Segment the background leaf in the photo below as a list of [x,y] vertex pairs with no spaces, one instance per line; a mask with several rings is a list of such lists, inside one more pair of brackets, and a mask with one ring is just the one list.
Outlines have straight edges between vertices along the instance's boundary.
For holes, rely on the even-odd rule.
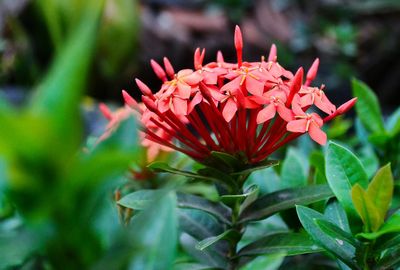
[[328,146],[326,157],[326,176],[330,187],[337,198],[351,218],[357,216],[355,209],[352,202],[351,191],[352,186],[358,183],[362,188],[367,188],[368,184],[368,179],[364,169],[361,163],[357,157],[347,149],[331,141]]
[[385,131],[383,121],[381,115],[382,115],[378,101],[378,100],[374,92],[364,83],[358,80],[352,79],[352,85],[353,95],[358,98],[357,102],[355,106],[357,114],[365,128],[372,133],[380,133]]

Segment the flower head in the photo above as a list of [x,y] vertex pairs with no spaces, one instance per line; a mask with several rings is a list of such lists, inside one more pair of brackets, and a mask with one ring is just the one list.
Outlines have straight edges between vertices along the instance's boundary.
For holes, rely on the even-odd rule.
[[[194,56],[194,70],[184,69],[176,73],[168,59],[164,58],[164,68],[152,59],[151,64],[154,71],[162,82],[161,88],[153,93],[145,84],[138,80],[136,82],[143,94],[142,99],[144,107],[141,113],[145,138],[160,145],[180,151],[201,162],[206,162],[214,151],[224,152],[241,158],[245,164],[257,163],[267,158],[276,150],[304,133],[308,133],[313,140],[320,144],[326,144],[326,135],[321,129],[324,123],[339,115],[344,113],[354,105],[355,98],[336,109],[324,92],[324,87],[309,86],[317,75],[319,60],[314,61],[306,75],[306,80],[303,84],[303,69],[299,68],[295,75],[278,64],[276,46],[272,45],[266,62],[264,55],[259,62],[247,62],[243,60],[243,42],[240,27],[235,28],[234,42],[237,54],[237,63],[226,63],[221,52],[218,52],[216,61],[204,65],[205,50],[196,49]],[[315,107],[327,116],[322,117],[315,112],[307,112],[311,107]],[[131,97],[125,97],[127,104]],[[161,136],[160,131],[169,136]]]

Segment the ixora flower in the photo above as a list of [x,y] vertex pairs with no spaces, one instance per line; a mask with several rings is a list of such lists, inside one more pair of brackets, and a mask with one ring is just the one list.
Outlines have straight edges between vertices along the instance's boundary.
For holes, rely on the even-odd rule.
[[[162,82],[160,90],[154,93],[142,82],[137,79],[136,83],[143,94],[142,99],[145,108],[137,110],[142,116],[142,125],[146,140],[184,153],[200,162],[207,162],[213,151],[223,152],[240,158],[245,164],[255,164],[267,159],[274,151],[303,134],[307,133],[316,142],[322,145],[326,143],[327,137],[321,129],[324,123],[349,110],[356,103],[356,97],[336,109],[324,92],[324,86],[318,87],[309,86],[317,75],[319,60],[315,60],[306,75],[306,80],[303,84],[303,68],[299,68],[295,74],[283,68],[277,61],[276,47],[272,45],[267,61],[262,56],[259,62],[243,62],[242,53],[243,44],[241,30],[237,25],[235,31],[234,42],[237,54],[237,63],[225,63],[222,53],[218,52],[216,62],[203,64],[205,50],[196,49],[194,56],[194,69],[185,69],[176,73],[168,59],[164,57],[164,68],[152,59],[151,66]],[[124,91],[123,95],[127,105],[134,109],[136,105],[131,97]],[[321,117],[315,110],[326,116]]]

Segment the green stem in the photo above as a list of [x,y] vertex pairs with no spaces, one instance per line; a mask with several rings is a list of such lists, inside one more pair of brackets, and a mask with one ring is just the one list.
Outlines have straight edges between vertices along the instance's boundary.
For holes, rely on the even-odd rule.
[[230,242],[229,252],[228,256],[229,260],[229,264],[228,268],[229,270],[233,270],[237,269],[238,265],[238,258],[236,257],[237,253],[237,245],[241,238],[243,233],[243,229],[242,225],[236,223],[238,219],[239,215],[240,203],[238,200],[232,207],[232,224],[231,228],[239,233],[240,237],[236,238],[238,239]]

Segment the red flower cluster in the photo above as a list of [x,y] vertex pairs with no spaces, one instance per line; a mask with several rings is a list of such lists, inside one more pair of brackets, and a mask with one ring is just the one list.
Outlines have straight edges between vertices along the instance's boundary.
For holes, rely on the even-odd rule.
[[[307,73],[305,82],[303,85],[303,69],[299,68],[295,75],[281,66],[277,61],[276,46],[272,46],[267,61],[262,57],[260,62],[244,62],[242,58],[243,43],[240,28],[236,26],[234,42],[237,54],[238,63],[226,63],[221,53],[218,53],[216,62],[203,64],[205,50],[196,49],[194,56],[194,69],[185,69],[176,73],[168,59],[164,57],[164,69],[152,59],[151,66],[163,83],[160,90],[154,94],[144,83],[136,78],[137,85],[143,94],[142,99],[145,108],[139,110],[132,98],[123,90],[123,94],[126,104],[140,112],[146,139],[158,144],[180,151],[201,162],[207,159],[213,150],[246,157],[246,163],[256,163],[265,159],[272,153],[285,144],[307,132],[313,140],[320,144],[326,144],[326,135],[321,129],[323,123],[349,110],[355,103],[356,99],[350,100],[337,109],[328,99],[323,90],[325,86],[311,88],[310,84],[316,75],[320,60],[316,59]],[[306,113],[313,105],[328,116],[323,118],[315,112]]]

